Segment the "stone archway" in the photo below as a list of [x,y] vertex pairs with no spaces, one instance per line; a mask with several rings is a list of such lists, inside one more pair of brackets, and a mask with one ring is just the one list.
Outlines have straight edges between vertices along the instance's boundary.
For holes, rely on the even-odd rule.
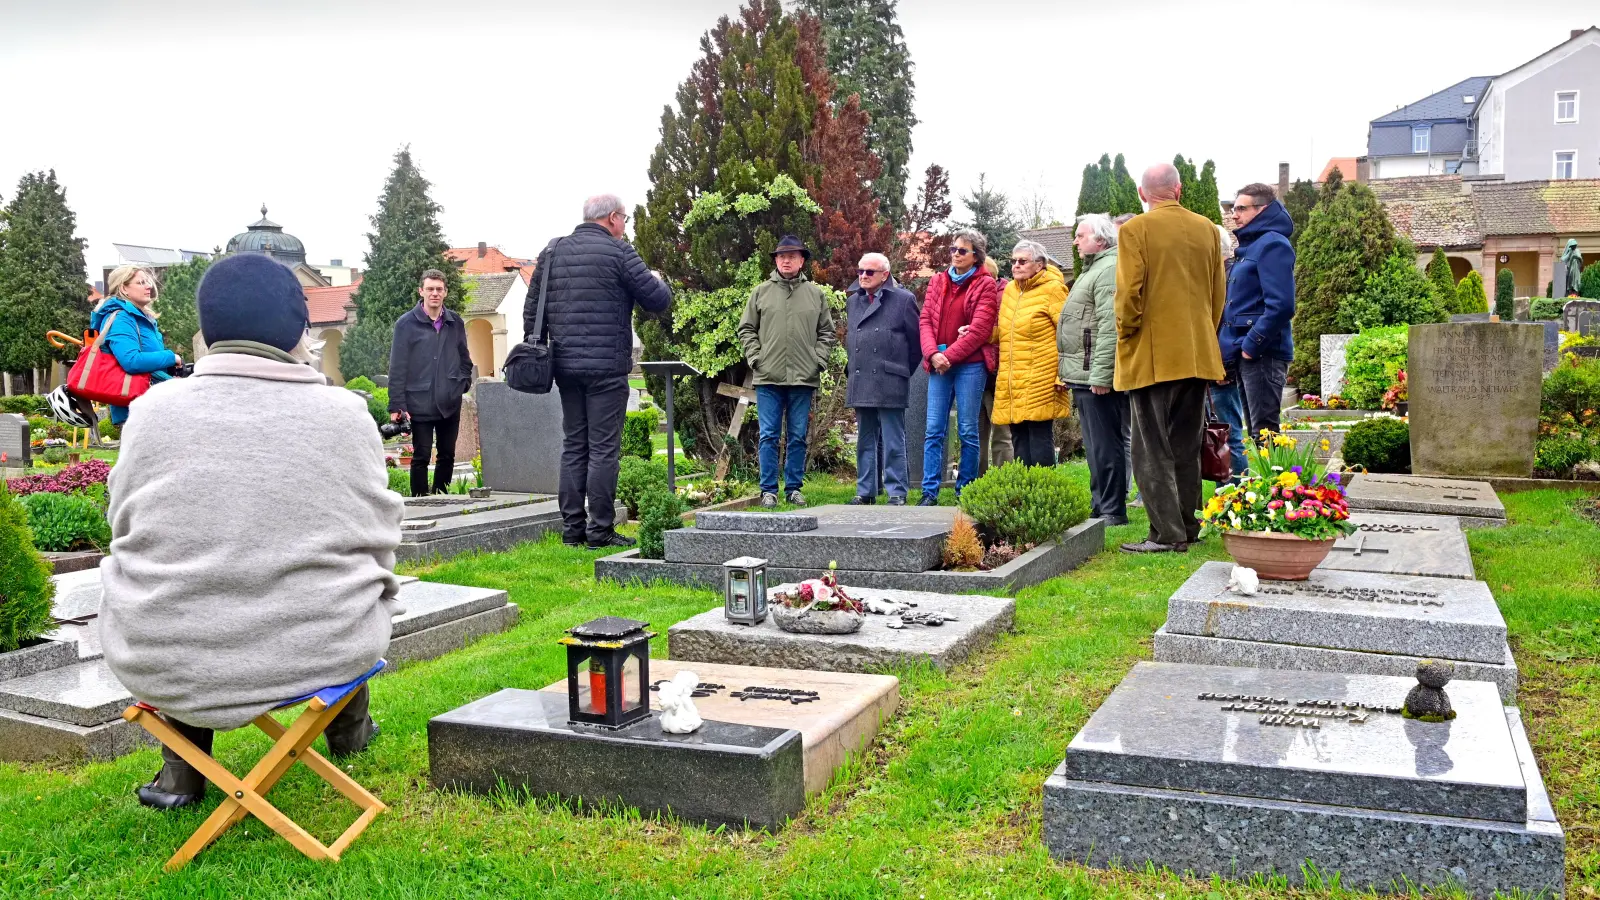
[[1472,264],[1467,258],[1459,256],[1452,255],[1447,257],[1450,267],[1453,279],[1458,282],[1467,275],[1467,273],[1473,270]]
[[341,387],[345,382],[340,370],[340,350],[343,334],[341,330],[336,328],[330,328],[323,331],[317,338],[325,342],[322,352],[322,371],[332,385]]
[[467,321],[467,340],[471,361],[476,367],[480,377],[493,377],[495,373],[494,336],[494,325],[486,318],[474,318]]

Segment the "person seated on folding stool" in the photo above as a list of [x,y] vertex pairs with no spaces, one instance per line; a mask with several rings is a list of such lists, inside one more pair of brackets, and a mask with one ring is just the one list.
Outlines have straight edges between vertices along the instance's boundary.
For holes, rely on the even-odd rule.
[[[304,348],[308,314],[302,287],[290,270],[262,254],[228,256],[208,269],[197,292],[199,324],[210,348],[189,378],[163,382],[136,400],[109,483],[112,550],[100,569],[104,592],[100,618],[105,662],[133,696],[155,708],[176,730],[209,756],[214,731],[240,728],[284,701],[355,680],[373,667],[387,649],[399,582],[393,572],[403,512],[403,499],[388,490],[381,438],[360,396],[328,385]],[[145,806],[171,810],[202,801],[207,779],[166,747],[157,778],[137,790]],[[324,732],[331,754],[341,757],[364,749],[378,730],[368,714],[368,689],[364,685]]]

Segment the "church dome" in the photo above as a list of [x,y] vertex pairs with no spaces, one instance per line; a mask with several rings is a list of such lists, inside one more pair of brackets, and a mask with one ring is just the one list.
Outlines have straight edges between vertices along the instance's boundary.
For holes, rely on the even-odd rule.
[[246,232],[236,235],[226,244],[226,253],[246,252],[261,253],[287,264],[306,263],[306,253],[303,243],[296,237],[283,231],[283,227],[267,219],[267,208],[264,203],[261,209],[262,218],[248,227]]

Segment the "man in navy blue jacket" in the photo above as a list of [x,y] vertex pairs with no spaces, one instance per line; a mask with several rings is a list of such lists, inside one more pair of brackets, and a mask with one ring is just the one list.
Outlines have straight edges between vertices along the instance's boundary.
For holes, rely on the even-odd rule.
[[1226,306],[1218,334],[1223,363],[1231,369],[1236,360],[1251,434],[1258,436],[1263,429],[1277,433],[1288,364],[1293,357],[1291,322],[1295,309],[1295,253],[1289,239],[1294,229],[1289,215],[1268,185],[1256,183],[1239,190],[1232,210],[1239,244],[1228,281]]

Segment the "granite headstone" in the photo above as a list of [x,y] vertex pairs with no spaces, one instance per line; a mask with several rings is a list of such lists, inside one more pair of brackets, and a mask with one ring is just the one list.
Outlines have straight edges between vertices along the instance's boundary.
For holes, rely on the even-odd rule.
[[31,465],[31,431],[26,417],[19,414],[0,414],[0,458],[0,467],[27,468]]
[[1546,328],[1541,325],[1503,323],[1417,324],[1409,328],[1408,373],[1412,470],[1420,475],[1529,477],[1532,473],[1539,415]]
[[533,394],[514,391],[502,380],[482,380],[477,385],[477,419],[484,483],[498,491],[556,494],[559,486],[559,468],[563,437],[562,414],[558,390],[552,389],[548,394]]
[[1563,307],[1563,330],[1587,336],[1600,331],[1600,300],[1575,299],[1566,301]]
[[1324,400],[1341,392],[1346,364],[1346,351],[1348,343],[1356,335],[1350,334],[1325,334],[1320,337],[1320,370],[1321,396]]

